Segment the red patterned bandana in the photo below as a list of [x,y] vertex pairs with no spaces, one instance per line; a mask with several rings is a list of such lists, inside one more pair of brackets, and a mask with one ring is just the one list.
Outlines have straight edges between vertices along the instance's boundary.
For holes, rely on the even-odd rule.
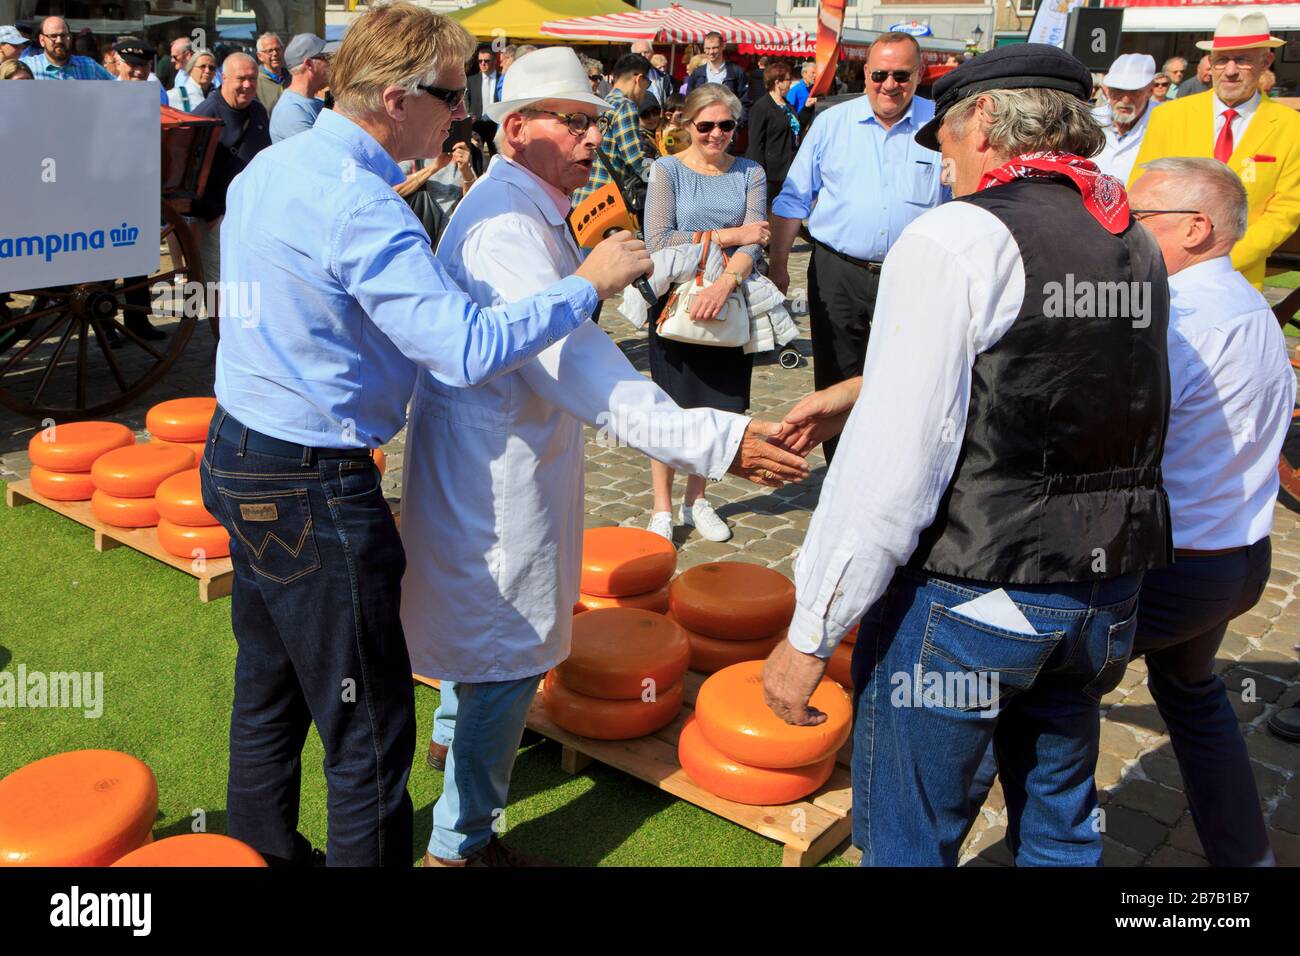
[[1093,162],[1078,155],[1058,152],[1036,152],[1021,155],[1001,166],[984,174],[979,186],[980,190],[1020,178],[1062,177],[1071,181],[1080,191],[1085,208],[1109,232],[1118,236],[1130,225],[1130,211],[1126,192],[1122,184],[1116,178],[1101,173]]

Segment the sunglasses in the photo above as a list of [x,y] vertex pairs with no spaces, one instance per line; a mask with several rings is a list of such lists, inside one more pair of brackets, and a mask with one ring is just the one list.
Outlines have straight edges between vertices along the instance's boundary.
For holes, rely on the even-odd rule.
[[1154,87],[1168,87],[1170,84],[1166,81],[1158,81],[1154,83]]
[[737,121],[733,120],[725,120],[718,122],[709,121],[695,122],[691,123],[701,135],[709,135],[716,127],[725,133],[731,133],[737,128]]
[[884,83],[886,79],[892,77],[895,82],[901,84],[908,82],[913,76],[912,72],[904,70],[895,70],[891,71],[881,70],[873,70],[869,75],[872,82],[878,84]]
[[464,102],[466,91],[465,87],[450,89],[429,85],[417,85],[418,89],[442,101],[454,113]]

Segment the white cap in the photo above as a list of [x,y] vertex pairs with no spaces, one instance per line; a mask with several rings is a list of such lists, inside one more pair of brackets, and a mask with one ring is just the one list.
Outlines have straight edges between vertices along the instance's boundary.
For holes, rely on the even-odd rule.
[[[484,112],[488,118],[498,123],[506,116],[543,100],[568,100],[592,105],[604,111],[612,109],[611,104],[592,93],[590,79],[573,49],[564,45],[539,49],[515,60],[504,77],[501,101],[485,107]],[[476,81],[472,75],[469,82]]]
[[10,25],[0,26],[0,43],[4,43],[16,46],[21,46],[29,43],[28,39],[17,30],[16,26]]
[[1119,56],[1114,62],[1102,81],[1102,86],[1122,90],[1142,90],[1154,81],[1156,66],[1154,58],[1148,54],[1129,53]]

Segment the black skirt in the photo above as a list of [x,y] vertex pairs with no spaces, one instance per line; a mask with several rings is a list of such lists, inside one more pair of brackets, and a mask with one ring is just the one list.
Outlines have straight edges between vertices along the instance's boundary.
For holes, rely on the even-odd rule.
[[660,338],[657,332],[658,320],[669,298],[666,293],[654,307],[649,324],[649,361],[652,380],[683,408],[707,407],[742,414],[748,410],[750,403],[753,353],[745,353],[742,347],[726,348],[687,343]]

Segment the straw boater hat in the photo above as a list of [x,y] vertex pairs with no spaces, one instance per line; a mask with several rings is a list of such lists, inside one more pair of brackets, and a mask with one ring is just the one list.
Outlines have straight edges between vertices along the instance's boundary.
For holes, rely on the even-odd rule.
[[603,111],[612,110],[612,104],[592,93],[590,78],[571,47],[550,47],[533,51],[515,60],[506,74],[502,88],[502,100],[485,107],[484,114],[493,121],[499,123],[509,114],[521,111],[542,100],[561,100],[574,101],[592,105]]
[[1269,25],[1265,14],[1252,12],[1240,16],[1229,13],[1223,15],[1216,27],[1213,39],[1208,41],[1200,41],[1195,44],[1199,49],[1211,52],[1216,51],[1282,47],[1286,41],[1270,35]]

